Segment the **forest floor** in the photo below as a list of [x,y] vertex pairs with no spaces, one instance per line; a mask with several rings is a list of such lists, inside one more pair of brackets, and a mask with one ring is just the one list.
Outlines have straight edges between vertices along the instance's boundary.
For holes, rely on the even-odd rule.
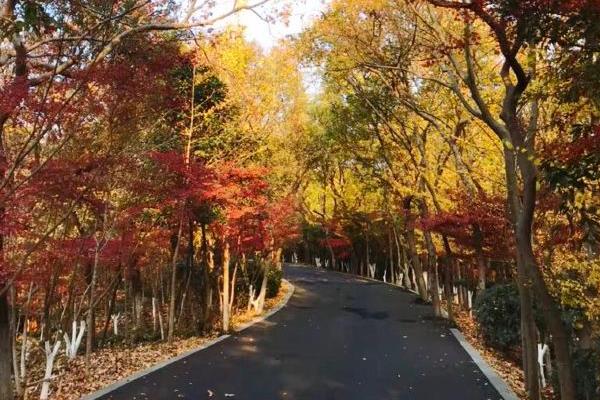
[[[78,356],[73,360],[59,359],[55,369],[55,382],[53,382],[51,399],[60,400],[73,400],[103,388],[142,370],[149,368],[158,363],[198,348],[213,339],[219,336],[219,331],[208,335],[199,337],[177,338],[171,344],[164,342],[141,343],[132,347],[127,347],[123,345],[103,348],[93,353],[89,369],[86,370],[84,356]],[[263,315],[279,305],[294,287],[284,280],[277,296],[266,300]],[[233,331],[258,317],[255,313],[240,311],[232,319]],[[30,393],[30,396],[37,397],[37,393]],[[31,371],[33,375],[37,371]]]

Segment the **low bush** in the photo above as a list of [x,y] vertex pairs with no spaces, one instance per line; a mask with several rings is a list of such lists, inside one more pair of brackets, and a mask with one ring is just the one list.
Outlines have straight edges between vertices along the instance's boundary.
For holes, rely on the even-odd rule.
[[283,274],[282,270],[271,267],[269,270],[267,278],[267,287],[266,298],[271,298],[276,297],[280,289]]
[[573,352],[572,356],[574,365],[574,369],[576,384],[577,399],[586,400],[591,400],[600,398],[600,344],[597,344],[596,348],[592,349],[579,349]]
[[491,346],[499,349],[505,351],[512,347],[520,344],[520,306],[517,285],[511,284],[509,285],[496,285],[482,292],[476,299],[474,306],[474,314],[486,342]]

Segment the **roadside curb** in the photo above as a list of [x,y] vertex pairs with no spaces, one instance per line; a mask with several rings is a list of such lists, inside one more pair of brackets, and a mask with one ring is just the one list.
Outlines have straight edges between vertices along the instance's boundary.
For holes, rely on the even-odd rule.
[[518,396],[511,389],[489,364],[485,361],[477,350],[472,346],[458,329],[450,328],[451,332],[459,343],[469,355],[473,361],[486,377],[491,384],[498,392],[504,400],[519,400]]
[[[225,334],[210,340],[198,347],[176,356],[160,362],[146,369],[137,372],[99,390],[82,397],[81,400],[95,400],[131,382],[162,368],[208,348],[232,336],[232,334]],[[295,287],[290,281],[283,279],[290,287],[290,291],[278,305],[263,315],[257,317],[246,323],[233,329],[233,333],[238,333],[258,323],[262,322],[276,313],[286,306],[295,291]]]

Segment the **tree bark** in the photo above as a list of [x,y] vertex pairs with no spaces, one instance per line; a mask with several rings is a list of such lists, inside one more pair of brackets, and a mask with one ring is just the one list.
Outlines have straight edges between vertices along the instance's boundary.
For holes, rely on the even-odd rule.
[[428,302],[428,298],[426,286],[424,279],[422,267],[416,248],[416,244],[414,226],[414,217],[410,209],[411,207],[412,197],[407,197],[404,201],[405,220],[406,230],[406,236],[408,245],[409,255],[416,278],[417,287],[419,295],[423,301]]
[[88,329],[86,337],[86,347],[85,360],[86,368],[90,368],[91,354],[93,351],[95,343],[95,288],[97,277],[97,270],[99,259],[99,255],[100,251],[99,246],[97,243],[94,260],[90,273],[90,281],[89,283],[90,287],[88,301],[88,311],[86,317],[86,324]]
[[535,319],[533,313],[533,302],[530,288],[525,282],[518,285],[521,310],[520,314],[521,324],[522,356],[522,364],[526,389],[528,395],[531,400],[536,400],[540,398],[539,384],[537,362],[537,348]]
[[[535,208],[537,184],[537,174],[535,165],[527,153],[516,152],[505,147],[504,151],[508,194],[508,198],[516,241],[518,280],[520,286],[528,287],[532,286],[536,295],[539,300],[545,321],[551,334],[556,362],[556,368],[560,385],[560,395],[563,400],[576,400],[575,382],[572,367],[572,362],[569,343],[570,339],[562,320],[560,309],[555,300],[550,294],[541,271],[534,256],[532,244],[532,230]],[[503,119],[508,122],[513,148],[527,148],[520,135],[521,129],[515,114],[505,109],[503,113]],[[523,183],[520,191],[518,182],[519,171]],[[540,394],[530,392],[530,397],[535,398]],[[536,379],[536,383],[531,382],[530,385],[537,385],[539,390],[539,384]],[[537,364],[534,368],[526,367],[537,370]]]
[[230,327],[231,309],[231,288],[230,265],[230,258],[229,245],[226,241],[223,245],[222,264],[222,274],[223,272],[222,281],[223,279],[222,286],[223,286],[221,298],[222,306],[222,328],[224,332],[228,332]]
[[209,254],[208,241],[206,230],[206,226],[203,222],[200,226],[201,238],[201,249],[202,271],[202,283],[201,287],[202,293],[201,292],[202,304],[202,317],[201,321],[202,329],[206,326],[210,318],[212,307],[212,296],[211,275],[211,271],[213,267],[212,262],[212,256]]
[[263,272],[263,279],[261,280],[261,284],[258,296],[255,302],[255,311],[258,315],[263,312],[266,295],[269,271],[270,267],[270,263],[266,263]]
[[399,239],[395,226],[394,229],[394,234],[398,255],[398,263],[402,268],[402,285],[407,289],[411,289],[411,283],[409,275],[409,269],[407,257],[405,248],[400,242],[400,237]]
[[111,319],[116,303],[118,288],[121,281],[121,270],[119,269],[115,284],[113,288],[112,294],[110,296],[108,300],[109,302],[105,319],[105,323],[103,329],[101,343],[104,344],[107,334],[108,329]]
[[179,224],[178,230],[174,245],[173,254],[171,265],[171,272],[170,293],[169,306],[168,325],[167,342],[172,343],[174,336],[175,319],[176,299],[177,267],[178,253],[181,239],[183,222],[183,218],[181,218]]
[[453,264],[454,260],[450,257],[446,258],[443,263],[444,269],[444,294],[446,299],[447,305],[448,320],[454,321],[453,292],[453,272],[454,268]]
[[12,350],[10,330],[10,317],[8,297],[7,291],[6,291],[0,295],[0,400],[12,400],[13,396],[13,391],[11,373],[11,358]]
[[[429,273],[433,275],[431,278],[430,292],[431,292],[432,305],[434,309],[434,315],[437,317],[441,317],[441,303],[439,295],[439,281],[436,250],[430,231],[424,231],[423,233],[427,250],[427,262],[429,269]],[[421,215],[421,218],[425,218],[429,215],[427,204],[424,198],[419,198],[419,207]],[[420,184],[421,190],[425,190],[425,185],[422,178]]]
[[477,295],[481,294],[485,290],[486,286],[486,275],[487,271],[485,259],[483,253],[483,234],[479,225],[480,224],[473,224],[473,236],[475,244],[475,249],[478,271],[478,278]]

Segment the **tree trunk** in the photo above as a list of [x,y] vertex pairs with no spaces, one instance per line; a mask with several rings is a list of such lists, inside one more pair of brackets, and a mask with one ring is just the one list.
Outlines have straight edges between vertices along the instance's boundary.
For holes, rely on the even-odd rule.
[[439,296],[439,283],[438,272],[437,259],[435,249],[431,235],[429,232],[425,231],[424,234],[427,251],[427,263],[429,271],[430,278],[430,282],[429,289],[435,316],[437,317],[441,317],[441,304]]
[[[572,364],[571,353],[569,344],[570,338],[561,316],[561,312],[553,297],[549,293],[545,282],[541,272],[537,266],[532,250],[530,241],[523,243],[520,239],[516,250],[524,255],[524,263],[532,279],[535,292],[539,300],[544,317],[552,337],[556,364],[556,368],[560,384],[561,399],[572,400],[576,400],[575,381],[572,369]],[[537,343],[534,341],[531,346],[535,348]],[[535,363],[533,367],[537,370],[537,366]]]
[[454,297],[453,290],[453,268],[454,270],[453,262],[453,258],[449,257],[444,260],[444,294],[446,299],[447,305],[448,320],[452,321],[454,320],[454,316],[453,297]]
[[367,277],[371,277],[370,256],[370,248],[369,237],[368,226],[364,233],[365,237],[365,261],[364,259],[365,265],[365,274]]
[[225,242],[223,246],[222,263],[222,281],[223,279],[222,286],[223,286],[221,298],[222,312],[222,328],[224,332],[228,332],[230,327],[231,309],[230,304],[231,292],[230,261],[229,244]]
[[135,332],[134,336],[137,337],[143,332],[143,299],[144,301],[141,273],[134,265],[130,274],[131,278],[132,302],[133,307],[134,327]]
[[393,244],[391,228],[390,230],[388,226],[388,261],[390,274],[389,277],[389,282],[395,284],[396,280],[395,274],[396,275],[395,257]]
[[105,319],[105,322],[102,335],[101,342],[104,346],[106,339],[108,329],[115,306],[116,302],[117,295],[118,289],[121,279],[121,269],[118,273],[117,279],[113,288],[113,291],[109,299],[109,303]]
[[416,248],[416,244],[414,226],[414,217],[410,209],[412,198],[409,197],[404,200],[406,235],[408,245],[409,255],[416,278],[418,292],[422,300],[426,302],[428,301],[427,291],[420,260]]
[[58,281],[59,275],[59,269],[55,263],[52,268],[52,274],[50,279],[46,287],[43,309],[40,324],[46,327],[44,331],[42,336],[41,341],[45,341],[47,335],[52,329],[50,322],[50,310],[54,300],[54,294],[56,286]]
[[270,263],[265,263],[265,267],[263,273],[263,278],[261,281],[261,285],[259,293],[257,298],[254,304],[255,304],[254,309],[257,314],[263,313],[266,295],[268,278]]
[[100,250],[99,245],[97,243],[94,260],[90,273],[88,305],[88,311],[86,317],[86,324],[88,328],[86,339],[86,347],[85,360],[86,368],[89,369],[91,361],[91,353],[93,352],[95,341],[95,299],[95,288],[97,276],[97,268],[99,260],[99,256]]
[[[522,283],[518,285],[521,310],[520,314],[521,324],[522,356],[522,363],[524,374],[525,386],[530,400],[538,400],[540,396],[537,363],[537,352],[536,329],[533,311],[533,303],[531,291],[527,284]],[[523,272],[521,271],[521,278]]]
[[167,342],[172,343],[174,336],[175,318],[176,300],[177,266],[178,254],[182,232],[183,218],[180,220],[177,235],[175,241],[171,266],[171,274],[169,308],[168,321],[168,325]]
[[201,323],[203,330],[209,321],[212,309],[212,296],[211,275],[211,271],[213,268],[213,259],[208,247],[208,239],[206,233],[206,228],[205,224],[201,224],[201,249],[202,271],[202,284],[201,288],[202,292],[202,318]]
[[479,225],[480,224],[473,224],[473,236],[475,244],[475,250],[477,263],[478,273],[478,278],[477,295],[481,294],[485,290],[486,286],[486,269],[487,271],[485,260],[483,253],[483,234]]
[[8,291],[4,291],[0,296],[0,400],[13,400],[13,391],[11,373],[11,352],[12,350],[10,330],[10,317],[8,297]]
[[[541,306],[544,318],[552,338],[556,360],[556,368],[560,386],[560,399],[565,400],[576,400],[576,394],[569,343],[570,339],[561,317],[561,312],[555,300],[549,293],[541,271],[538,266],[533,252],[532,241],[532,229],[535,206],[537,179],[534,162],[528,159],[527,155],[514,154],[512,150],[505,148],[504,152],[509,206],[516,242],[518,281],[520,287],[527,289],[532,286]],[[538,369],[536,356],[531,367],[531,356],[524,354],[524,358],[528,359],[527,368],[532,376],[535,369],[536,377],[535,382],[527,382],[531,389],[530,397],[534,399],[539,398],[539,382],[537,378]],[[518,170],[521,171],[523,185],[521,194],[518,183]],[[530,347],[537,348],[537,342],[533,334],[528,334],[535,339]],[[521,322],[527,325],[527,320]]]
[[[435,247],[430,231],[424,231],[423,233],[427,250],[427,262],[429,269],[429,274],[431,274],[431,283],[430,288],[432,303],[434,310],[434,315],[437,317],[441,317],[441,304],[439,296],[439,284],[437,260]],[[428,215],[428,208],[425,199],[421,198],[419,200],[419,206],[422,218],[426,218]],[[423,180],[421,178],[421,187],[423,191],[425,189]]]

